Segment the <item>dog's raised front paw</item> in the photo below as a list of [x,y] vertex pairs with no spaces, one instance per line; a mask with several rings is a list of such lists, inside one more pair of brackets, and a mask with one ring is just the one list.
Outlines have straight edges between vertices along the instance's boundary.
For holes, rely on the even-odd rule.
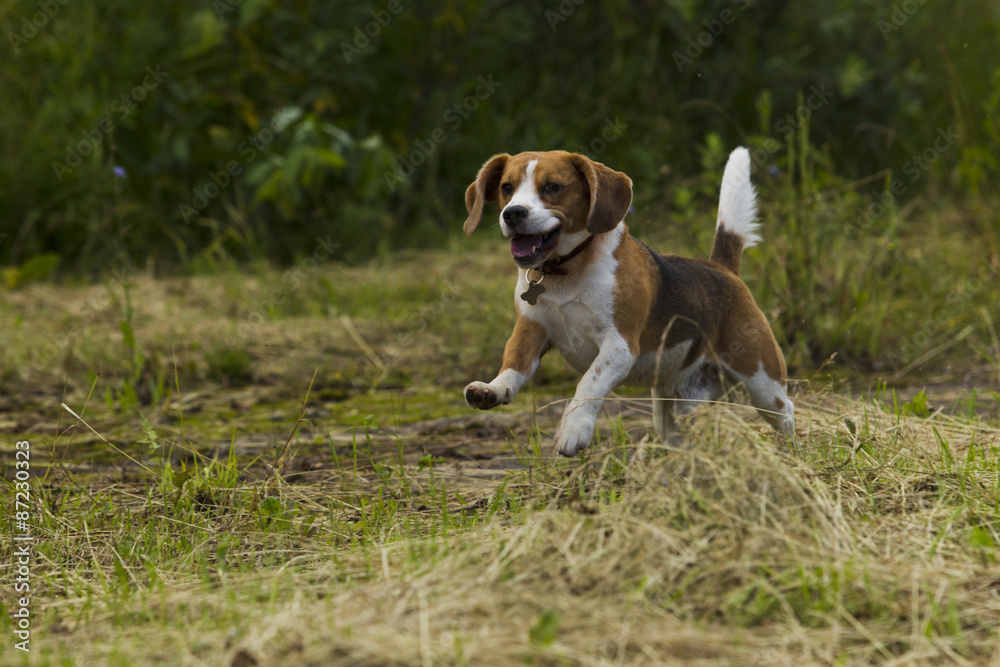
[[509,397],[505,396],[503,401],[492,388],[489,384],[480,381],[476,381],[469,384],[465,389],[464,395],[468,405],[475,408],[484,410],[493,408],[503,403],[509,402]]
[[586,420],[570,420],[560,424],[556,434],[556,447],[559,454],[569,457],[575,456],[580,451],[589,446],[594,428],[594,423]]

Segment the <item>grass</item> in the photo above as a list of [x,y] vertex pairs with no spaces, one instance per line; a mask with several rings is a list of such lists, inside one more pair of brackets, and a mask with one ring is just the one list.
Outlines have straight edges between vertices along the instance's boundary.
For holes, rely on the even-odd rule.
[[[669,452],[634,441],[647,419],[639,402],[602,426],[603,441],[577,462],[549,457],[548,434],[533,429],[499,444],[511,461],[488,477],[462,457],[426,457],[417,442],[378,443],[371,420],[358,420],[349,443],[328,449],[322,478],[310,477],[293,467],[297,444],[256,456],[176,457],[161,440],[155,452],[115,480],[91,480],[53,467],[45,484],[35,484],[36,584],[34,664],[239,663],[252,658],[263,664],[753,664],[986,663],[998,656],[997,558],[1000,554],[1000,427],[975,418],[937,413],[922,418],[875,399],[853,400],[801,391],[799,397],[800,439],[793,450],[778,450],[766,429],[739,406],[709,409],[688,425],[689,449]],[[17,655],[7,646],[3,662],[16,664]],[[3,517],[5,535],[15,528]]]
[[[909,220],[884,262],[908,258],[937,274],[899,268],[892,284],[862,280],[882,259],[861,266],[845,257],[809,276],[814,301],[786,301],[820,240],[777,237],[746,259],[744,273],[770,315],[815,322],[793,358],[799,439],[783,450],[746,405],[710,407],[685,424],[685,449],[668,452],[642,439],[652,424],[644,393],[624,389],[609,403],[593,447],[574,461],[552,457],[551,434],[576,378],[555,355],[546,356],[539,376],[514,404],[488,413],[468,411],[460,398],[465,382],[492,377],[511,326],[509,259],[493,239],[473,239],[439,252],[410,253],[356,268],[330,262],[300,276],[256,266],[248,271],[81,287],[30,282],[0,299],[0,324],[9,335],[0,360],[0,425],[5,497],[14,499],[14,441],[31,441],[31,521],[36,540],[31,563],[31,654],[0,644],[2,664],[421,664],[796,664],[989,664],[1000,660],[1000,577],[1000,393],[993,284],[964,284],[976,269],[944,257],[958,248],[990,253],[988,242],[939,218],[961,214],[952,209]],[[832,322],[864,291],[849,331],[874,352],[866,362],[810,364],[817,349],[836,351],[846,329]],[[0,572],[0,634],[13,638],[14,570]],[[634,227],[656,247],[704,255],[668,230],[646,235],[641,216]],[[793,262],[783,266],[772,253],[796,243]],[[3,535],[18,532],[10,512],[0,515]],[[3,541],[0,560],[13,564],[15,543]],[[919,341],[913,322],[936,322]],[[940,304],[941,320],[920,304]]]

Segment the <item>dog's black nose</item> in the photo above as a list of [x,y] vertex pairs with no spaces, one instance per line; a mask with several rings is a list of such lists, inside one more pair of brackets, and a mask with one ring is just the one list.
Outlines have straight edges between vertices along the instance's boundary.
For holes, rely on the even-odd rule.
[[503,211],[502,215],[504,220],[508,225],[517,226],[524,222],[527,218],[528,212],[526,208],[522,206],[508,206]]

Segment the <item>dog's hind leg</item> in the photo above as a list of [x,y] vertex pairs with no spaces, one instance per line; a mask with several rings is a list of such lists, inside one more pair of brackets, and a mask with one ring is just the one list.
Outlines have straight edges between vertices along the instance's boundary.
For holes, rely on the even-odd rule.
[[675,407],[675,416],[680,419],[691,413],[705,403],[718,400],[725,392],[722,373],[716,364],[708,361],[701,361],[686,378],[679,388],[678,393],[680,400]]
[[772,378],[761,368],[753,377],[736,376],[746,385],[750,395],[751,404],[757,409],[759,414],[777,431],[789,439],[795,438],[794,404],[788,399],[786,383]]
[[668,442],[668,438],[677,432],[677,426],[674,417],[674,401],[669,399],[674,398],[674,394],[668,394],[661,389],[654,386],[651,389],[654,428],[659,439],[664,443]]

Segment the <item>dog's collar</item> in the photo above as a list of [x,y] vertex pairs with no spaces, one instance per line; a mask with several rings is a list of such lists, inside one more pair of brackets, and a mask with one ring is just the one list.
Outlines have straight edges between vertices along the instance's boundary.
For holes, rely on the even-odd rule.
[[594,239],[594,235],[590,235],[570,252],[558,258],[545,260],[534,269],[544,276],[548,274],[559,275],[567,275],[567,270],[561,266],[575,257],[583,251]]

